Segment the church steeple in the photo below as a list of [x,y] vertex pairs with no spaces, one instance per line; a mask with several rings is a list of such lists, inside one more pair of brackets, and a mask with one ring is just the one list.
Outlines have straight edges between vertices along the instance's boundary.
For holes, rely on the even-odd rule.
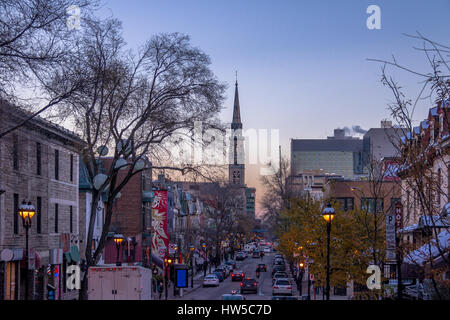
[[237,79],[236,77],[235,90],[234,105],[233,114],[232,125],[232,129],[242,129],[242,126],[240,114],[240,106],[239,101],[238,84]]
[[244,138],[242,135],[242,125],[240,113],[239,95],[238,90],[237,74],[236,72],[235,95],[234,99],[233,116],[231,127],[233,132],[231,138],[230,144],[229,179],[229,183],[234,186],[240,187],[245,186],[245,169]]

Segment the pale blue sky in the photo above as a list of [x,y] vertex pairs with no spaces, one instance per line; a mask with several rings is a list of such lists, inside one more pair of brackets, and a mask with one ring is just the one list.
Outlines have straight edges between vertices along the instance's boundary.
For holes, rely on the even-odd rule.
[[[223,120],[231,120],[234,76],[234,71],[238,69],[241,109],[244,128],[279,128],[283,147],[287,151],[290,137],[307,138],[322,138],[332,134],[332,128],[359,125],[366,129],[378,126],[381,119],[389,116],[385,104],[391,100],[390,92],[380,84],[380,64],[366,61],[366,58],[389,58],[393,53],[398,60],[422,70],[426,70],[425,57],[411,48],[421,43],[405,37],[402,33],[413,33],[417,30],[437,41],[450,44],[450,0],[435,1],[379,1],[343,0],[339,1],[211,0],[129,0],[105,0],[103,13],[109,13],[123,21],[124,36],[130,47],[137,47],[153,34],[161,32],[181,32],[190,35],[192,43],[211,56],[213,69],[220,80],[229,83],[228,98],[222,116]],[[369,30],[366,26],[366,8],[373,3],[381,8],[381,30]],[[394,72],[409,88],[414,88],[417,80],[411,76]],[[425,118],[425,104],[418,115]]]
[[[161,32],[180,32],[190,35],[192,43],[208,53],[212,60],[212,68],[220,80],[229,83],[228,96],[222,116],[223,121],[231,121],[235,70],[238,70],[241,110],[241,116],[245,128],[279,128],[283,154],[288,155],[290,138],[324,138],[333,133],[333,128],[358,125],[365,129],[379,126],[380,120],[389,116],[385,106],[392,98],[388,89],[383,87],[380,82],[381,65],[373,62],[367,62],[366,58],[388,59],[393,53],[400,62],[426,72],[426,59],[423,54],[411,49],[421,43],[405,37],[402,33],[412,34],[418,31],[438,42],[450,45],[450,0],[414,1],[343,0],[339,1],[211,0],[155,0],[139,1],[105,0],[103,14],[111,14],[123,21],[124,36],[130,47],[137,47],[153,34]],[[366,26],[366,8],[373,3],[381,8],[381,30],[369,30]],[[416,93],[417,79],[405,73],[392,72],[404,84],[410,93]],[[417,112],[418,120],[426,117],[427,106],[424,102]]]

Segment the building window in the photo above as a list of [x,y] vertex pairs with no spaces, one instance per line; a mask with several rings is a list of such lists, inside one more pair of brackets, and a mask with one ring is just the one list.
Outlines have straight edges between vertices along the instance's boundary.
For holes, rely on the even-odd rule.
[[341,208],[345,211],[350,211],[354,209],[354,198],[350,197],[351,198],[336,198],[336,201],[340,203]]
[[17,135],[13,135],[13,156],[12,154],[13,162],[13,169],[15,170],[19,170],[19,161],[18,148],[19,150],[18,141],[18,137]]
[[57,233],[58,233],[58,224],[59,208],[58,204],[55,204],[55,214],[54,218],[55,218],[54,222],[55,222],[54,228],[54,232]]
[[74,169],[73,171],[74,157],[72,153],[70,156],[70,181],[73,182],[73,177]]
[[37,175],[41,175],[42,174],[41,169],[41,160],[42,156],[41,143],[37,142],[36,145],[36,173]]
[[59,150],[55,149],[55,155],[54,153],[55,159],[54,157],[55,163],[54,162],[55,173],[55,179],[58,180],[59,180]]
[[370,213],[374,214],[375,212],[378,213],[382,213],[383,211],[383,199],[377,198],[378,199],[372,198],[362,198],[361,201],[361,209]]
[[37,233],[40,234],[42,230],[41,229],[41,222],[42,216],[41,212],[42,208],[42,199],[41,197],[37,197],[36,210],[36,223]]
[[19,206],[19,197],[18,193],[13,195],[14,199],[13,210],[14,210],[13,217],[13,226],[14,234],[18,234],[19,232],[19,214],[18,210]]
[[69,216],[70,222],[69,220],[70,229],[70,233],[73,233],[73,206],[71,206],[69,207],[70,213],[69,211]]

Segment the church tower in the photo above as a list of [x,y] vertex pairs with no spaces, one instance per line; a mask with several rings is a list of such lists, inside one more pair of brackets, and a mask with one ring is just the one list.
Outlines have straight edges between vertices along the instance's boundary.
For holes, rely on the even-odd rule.
[[242,124],[240,114],[240,109],[238,89],[238,83],[236,78],[235,88],[235,92],[233,113],[233,117],[231,125],[232,132],[230,144],[229,175],[229,184],[233,186],[240,187],[245,187],[245,162],[244,143],[244,139],[242,135]]

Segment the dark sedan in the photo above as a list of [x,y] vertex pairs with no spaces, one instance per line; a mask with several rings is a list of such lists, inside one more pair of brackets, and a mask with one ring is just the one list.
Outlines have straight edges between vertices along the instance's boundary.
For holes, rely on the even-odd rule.
[[265,272],[267,271],[267,267],[266,264],[262,263],[261,263],[257,265],[259,266],[258,267],[261,272]]
[[240,270],[235,270],[231,275],[231,280],[234,281],[242,281],[244,279],[245,275],[244,271]]
[[242,254],[240,253],[236,255],[236,260],[239,261],[245,260],[245,256]]
[[274,265],[272,272],[272,277],[276,272],[281,271],[286,271],[286,267],[283,265],[276,265],[275,267]]
[[247,291],[251,291],[252,292],[257,293],[258,287],[258,282],[255,280],[257,279],[249,278],[245,278],[240,284],[240,292],[241,294]]

